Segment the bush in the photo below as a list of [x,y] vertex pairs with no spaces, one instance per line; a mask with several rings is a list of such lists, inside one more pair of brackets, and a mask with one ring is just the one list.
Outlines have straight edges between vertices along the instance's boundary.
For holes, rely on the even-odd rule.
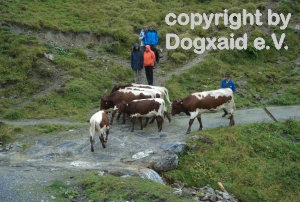
[[5,110],[3,117],[5,118],[3,119],[15,120],[20,119],[25,117],[24,114],[19,111],[13,110],[7,110],[6,112]]
[[174,52],[171,56],[172,59],[176,62],[183,63],[187,58],[187,56],[183,53],[178,52]]

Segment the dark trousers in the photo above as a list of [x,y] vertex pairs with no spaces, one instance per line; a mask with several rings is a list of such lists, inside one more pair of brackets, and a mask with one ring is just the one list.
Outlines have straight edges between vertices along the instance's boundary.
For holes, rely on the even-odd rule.
[[155,53],[156,53],[156,46],[154,45],[150,45],[151,50]]
[[153,66],[145,66],[145,70],[146,76],[148,83],[148,85],[153,85]]

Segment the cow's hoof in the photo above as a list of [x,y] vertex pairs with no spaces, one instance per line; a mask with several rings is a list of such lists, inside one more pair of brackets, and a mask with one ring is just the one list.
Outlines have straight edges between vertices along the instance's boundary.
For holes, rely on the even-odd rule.
[[123,120],[121,124],[125,124],[125,120],[124,122]]
[[102,145],[104,149],[105,147],[106,149],[106,145]]
[[190,134],[190,131],[187,131],[186,134]]
[[170,124],[171,122],[171,118],[168,118],[169,122]]

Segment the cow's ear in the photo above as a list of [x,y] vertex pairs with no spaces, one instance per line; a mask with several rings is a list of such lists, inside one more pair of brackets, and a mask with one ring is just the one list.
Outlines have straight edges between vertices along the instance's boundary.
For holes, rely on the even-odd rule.
[[107,102],[104,103],[107,104]]

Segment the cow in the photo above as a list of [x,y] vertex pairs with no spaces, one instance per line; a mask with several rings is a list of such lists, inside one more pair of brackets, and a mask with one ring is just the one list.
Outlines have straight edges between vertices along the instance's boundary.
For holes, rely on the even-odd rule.
[[132,87],[132,85],[130,84],[121,85],[117,84],[118,85],[114,85],[113,89],[111,90],[111,94],[112,93],[118,90],[123,89],[127,87]]
[[189,127],[188,128],[186,134],[190,134],[192,124],[193,124],[195,118],[197,117],[200,125],[199,130],[202,130],[203,126],[202,127],[201,114],[206,113],[216,112],[222,109],[226,109],[231,114],[230,119],[229,126],[233,126],[235,124],[233,116],[235,110],[235,106],[232,89],[228,88],[223,89],[193,93],[182,99],[178,98],[173,101],[171,114],[173,116],[180,113],[180,112],[184,112],[186,115],[190,115]]
[[141,127],[141,130],[143,130],[142,119],[142,117],[146,117],[146,122],[144,126],[145,128],[147,125],[149,116],[150,117],[157,116],[157,125],[159,130],[158,131],[159,133],[162,129],[163,119],[165,104],[164,100],[160,98],[155,98],[151,99],[146,99],[134,100],[128,103],[124,101],[117,104],[116,107],[119,113],[125,113],[131,116],[132,118],[132,128],[131,132],[135,131],[134,130],[134,125],[137,117],[139,119]]
[[163,93],[164,93],[166,99],[171,106],[171,101],[170,101],[168,92],[167,88],[160,86],[154,86],[142,84],[138,84],[132,83],[131,85],[135,87],[143,88],[154,89],[161,91]]
[[141,88],[154,89],[159,91],[163,93],[166,98],[166,99],[171,106],[171,101],[170,101],[168,92],[167,88],[160,86],[154,86],[142,84],[130,83],[132,84],[120,85],[115,85],[112,90],[111,93],[112,93],[120,89],[124,89],[128,87],[134,87]]
[[[107,142],[109,133],[109,120],[108,118],[105,110],[101,110],[97,112],[90,118],[90,130],[89,128],[90,133],[91,151],[92,152],[94,152],[94,148],[93,146],[95,141],[94,138],[95,131],[99,133],[99,138],[101,142],[103,148],[107,148],[106,147],[105,143]],[[106,133],[106,137],[104,140],[103,134]]]
[[[142,91],[132,90],[120,89],[109,95],[102,98],[101,97],[100,106],[100,110],[105,110],[110,108],[114,108],[110,122],[111,125],[113,122],[114,117],[117,111],[115,108],[116,105],[121,102],[123,101],[128,102],[133,100],[138,99],[155,98],[155,93],[148,91]],[[125,123],[125,114],[123,114],[123,122],[121,123]]]
[[[156,98],[160,98],[164,99],[165,94],[162,92],[156,89],[148,88],[143,88],[137,87],[131,86],[133,87],[126,87],[123,89],[134,90],[146,91],[150,91],[154,93],[155,93],[156,97]],[[171,120],[171,119],[168,112],[166,106],[164,109],[164,118],[166,115],[169,121],[170,124]],[[155,118],[154,116],[153,119],[149,122],[152,123],[153,123]]]

